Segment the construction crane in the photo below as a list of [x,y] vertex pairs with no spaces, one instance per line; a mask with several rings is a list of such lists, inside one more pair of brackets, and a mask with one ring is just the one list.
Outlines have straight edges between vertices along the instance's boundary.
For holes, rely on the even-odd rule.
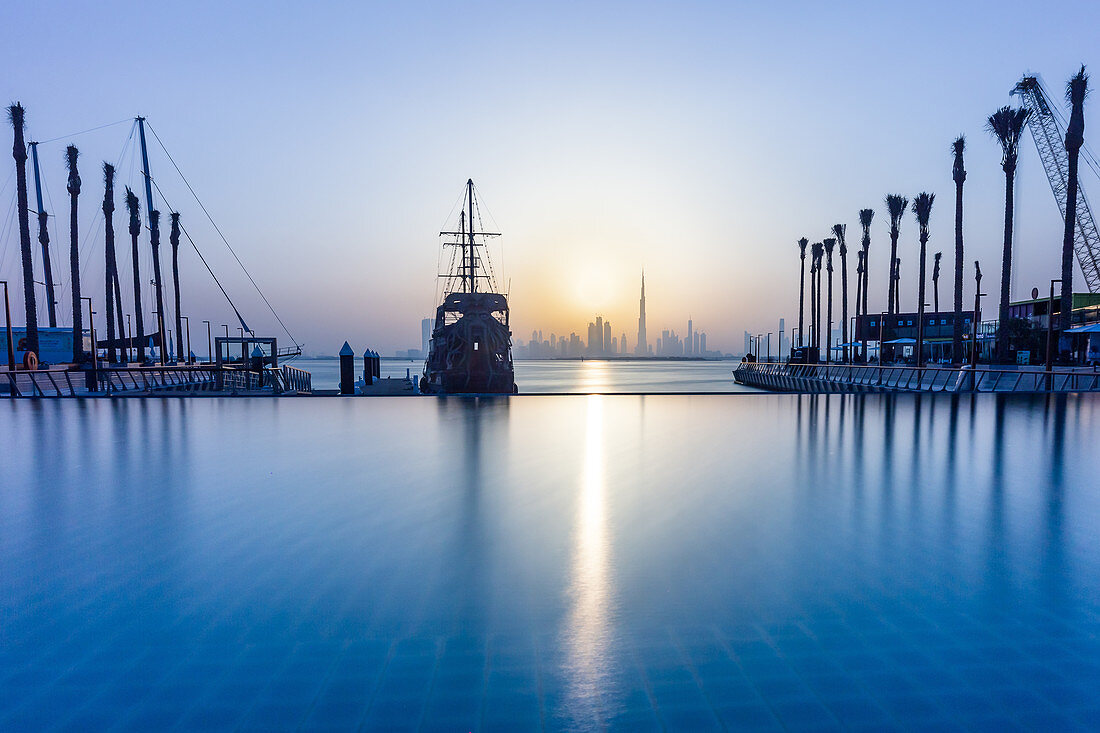
[[[1063,219],[1065,221],[1068,179],[1068,154],[1065,148],[1063,127],[1040,80],[1035,76],[1024,76],[1009,94],[1021,97],[1022,105],[1031,111],[1028,123],[1042,164]],[[1077,194],[1076,229],[1074,236],[1074,251],[1084,276],[1084,280],[1090,293],[1100,292],[1100,236],[1087,201],[1083,187],[1079,185]]]

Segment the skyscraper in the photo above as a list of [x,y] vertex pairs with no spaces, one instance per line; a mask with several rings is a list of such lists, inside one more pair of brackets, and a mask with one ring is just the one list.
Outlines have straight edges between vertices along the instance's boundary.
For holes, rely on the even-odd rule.
[[641,279],[641,287],[638,326],[638,333],[635,351],[636,355],[645,356],[649,354],[649,350],[646,332],[645,286],[643,269]]
[[685,346],[685,355],[689,355],[694,354],[693,337],[693,323],[691,318],[689,317],[687,324],[687,334]]
[[607,320],[604,324],[603,345],[603,353],[614,353],[614,348],[612,342],[613,340],[610,322]]
[[432,318],[424,318],[421,323],[422,331],[422,353],[427,355],[432,329]]

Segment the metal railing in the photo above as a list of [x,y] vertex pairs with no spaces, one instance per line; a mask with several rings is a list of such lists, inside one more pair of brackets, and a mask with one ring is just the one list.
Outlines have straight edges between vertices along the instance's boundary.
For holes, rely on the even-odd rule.
[[893,391],[929,392],[1073,392],[1100,391],[1100,371],[1070,370],[1043,371],[984,368],[961,368],[853,365],[758,364],[743,363],[733,372],[737,383],[778,391],[818,393],[829,392],[870,392]]
[[84,397],[165,393],[190,394],[200,392],[246,392],[269,391],[275,394],[311,394],[311,373],[293,367],[267,368],[262,372],[218,368],[211,365],[176,366],[147,366],[101,367],[94,371],[74,368],[27,371],[0,372],[0,386],[7,388],[10,397]]

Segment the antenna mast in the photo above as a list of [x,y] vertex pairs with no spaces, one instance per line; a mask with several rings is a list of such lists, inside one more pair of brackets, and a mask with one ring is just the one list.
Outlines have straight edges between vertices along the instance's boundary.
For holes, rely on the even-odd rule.
[[30,142],[37,200],[37,214],[39,229],[39,241],[41,245],[43,260],[45,286],[47,293],[47,307],[49,327],[57,328],[54,297],[54,286],[49,247],[49,236],[47,226],[48,215],[44,208],[42,193],[37,146],[39,142]]

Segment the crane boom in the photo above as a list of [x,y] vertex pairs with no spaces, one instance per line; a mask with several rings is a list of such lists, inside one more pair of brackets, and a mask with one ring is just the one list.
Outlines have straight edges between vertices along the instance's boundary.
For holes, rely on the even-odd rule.
[[[1020,97],[1023,106],[1031,110],[1028,123],[1042,164],[1063,219],[1065,221],[1068,180],[1068,155],[1064,143],[1064,133],[1040,81],[1034,76],[1024,76],[1010,93]],[[1078,185],[1074,247],[1075,254],[1089,292],[1094,293],[1100,292],[1100,237],[1083,189]]]

